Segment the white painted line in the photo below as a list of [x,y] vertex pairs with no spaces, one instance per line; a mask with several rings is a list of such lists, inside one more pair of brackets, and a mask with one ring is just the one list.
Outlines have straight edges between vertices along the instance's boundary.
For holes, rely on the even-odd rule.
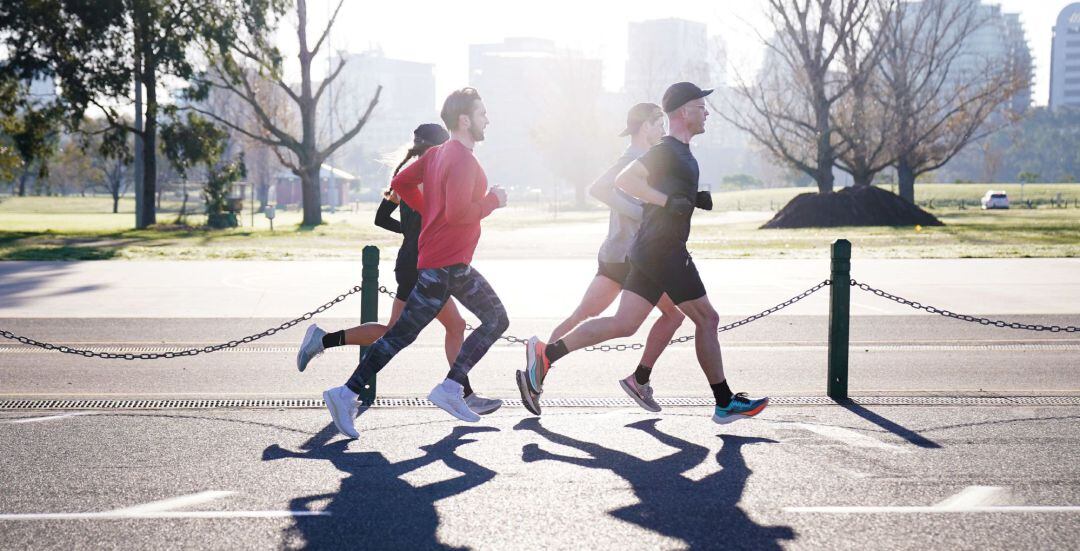
[[0,514],[0,521],[53,520],[122,520],[145,519],[220,519],[243,518],[271,518],[321,516],[331,516],[329,511],[309,511],[269,510],[267,511],[163,511],[128,514],[119,514],[115,512],[75,513],[40,513],[18,514]]
[[1080,506],[996,506],[974,507],[962,509],[947,509],[936,506],[888,506],[884,507],[786,507],[782,511],[796,513],[854,514],[878,514],[882,513],[905,514],[917,513],[922,514],[961,513],[1080,513]]
[[884,506],[880,507],[864,506],[787,507],[783,508],[784,512],[801,513],[851,514],[879,514],[883,513],[900,514],[979,513],[1080,513],[1080,506],[1023,506],[987,505],[1000,498],[1004,488],[991,486],[970,486],[937,504],[930,506]]
[[88,411],[86,412],[75,412],[49,416],[17,419],[6,421],[9,424],[20,424],[55,420],[70,417],[88,415],[92,415],[97,412]]
[[1002,493],[1003,488],[991,486],[969,486],[955,495],[948,498],[937,504],[936,507],[943,509],[954,510],[963,510],[978,507],[984,507],[993,504],[994,498]]
[[879,449],[900,453],[910,453],[910,450],[903,447],[882,442],[870,436],[848,429],[840,427],[799,423],[795,423],[794,426],[825,437],[842,442],[850,446],[855,447]]
[[216,500],[233,494],[235,492],[227,491],[206,491],[198,493],[170,498],[165,499],[125,508],[116,509],[108,512],[115,514],[122,515],[136,515],[153,512],[169,511],[201,504]]

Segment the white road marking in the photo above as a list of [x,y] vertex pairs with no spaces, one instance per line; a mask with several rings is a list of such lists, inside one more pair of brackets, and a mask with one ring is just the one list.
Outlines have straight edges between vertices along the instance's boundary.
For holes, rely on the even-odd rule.
[[331,516],[329,511],[311,511],[269,510],[267,511],[164,511],[129,514],[120,514],[112,512],[74,513],[41,513],[19,514],[0,514],[0,521],[49,520],[118,520],[141,519],[219,519],[242,518],[270,518],[320,516]]
[[996,500],[994,498],[1001,495],[1003,488],[991,486],[970,486],[938,503],[936,507],[949,510],[963,510],[978,507],[984,507],[994,504]]
[[219,499],[233,494],[235,492],[227,491],[205,491],[198,493],[170,498],[165,499],[125,508],[116,509],[108,512],[115,514],[124,515],[126,514],[135,515],[146,513],[168,511],[205,503]]
[[911,451],[903,447],[882,442],[870,436],[848,429],[834,426],[818,425],[803,423],[795,423],[794,426],[825,437],[839,441],[851,446],[856,447],[879,449],[891,451],[899,453],[908,453]]
[[7,421],[8,424],[18,424],[48,421],[77,416],[92,415],[98,412],[89,411],[85,412],[74,412],[50,416],[26,418],[11,420]]
[[331,512],[323,511],[266,510],[262,511],[175,511],[175,509],[201,504],[228,496],[234,493],[230,491],[206,491],[202,492],[155,501],[144,504],[101,512],[69,513],[46,513],[0,514],[0,521],[45,520],[113,520],[136,519],[206,519],[229,518],[270,518],[316,516],[329,516]]
[[882,513],[903,514],[977,513],[1080,513],[1080,506],[1022,506],[992,505],[988,504],[1000,498],[1003,488],[990,486],[970,486],[937,504],[929,506],[884,506],[880,507],[864,506],[787,507],[783,508],[784,512],[801,513],[851,514],[878,514]]
[[882,513],[905,514],[917,513],[922,514],[949,513],[1080,513],[1080,506],[986,506],[961,509],[947,509],[936,506],[896,506],[874,507],[856,507],[787,507],[782,509],[786,512],[799,513],[853,514],[878,514]]

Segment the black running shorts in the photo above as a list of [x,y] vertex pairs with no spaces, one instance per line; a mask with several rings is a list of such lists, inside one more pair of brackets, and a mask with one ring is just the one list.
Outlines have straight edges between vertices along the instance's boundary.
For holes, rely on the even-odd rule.
[[625,281],[631,270],[631,266],[629,262],[613,263],[598,261],[598,270],[596,275],[605,277],[617,283],[621,286],[624,285]]
[[397,284],[396,299],[406,301],[417,283],[419,274],[419,270],[413,269],[411,270],[395,270],[395,276]]
[[691,258],[686,257],[685,262],[677,261],[660,265],[652,266],[648,269],[643,269],[636,264],[631,264],[631,269],[623,285],[624,291],[629,291],[642,297],[655,306],[665,292],[677,304],[700,298],[706,295],[706,291],[698,272]]

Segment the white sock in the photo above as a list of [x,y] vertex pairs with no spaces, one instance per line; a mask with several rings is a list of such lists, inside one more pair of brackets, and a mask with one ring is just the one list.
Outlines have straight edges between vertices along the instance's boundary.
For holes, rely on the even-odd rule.
[[463,385],[451,379],[448,378],[443,381],[442,385],[444,389],[456,395],[463,395],[464,389]]

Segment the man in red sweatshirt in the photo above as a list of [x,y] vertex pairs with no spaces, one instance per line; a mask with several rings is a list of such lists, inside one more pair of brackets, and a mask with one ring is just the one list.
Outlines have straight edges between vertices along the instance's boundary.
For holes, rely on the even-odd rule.
[[370,346],[345,386],[331,388],[322,394],[338,431],[353,438],[359,437],[354,425],[357,408],[357,396],[374,374],[386,366],[395,355],[414,341],[422,329],[430,323],[452,296],[482,322],[466,339],[446,379],[432,390],[428,397],[433,403],[463,421],[476,422],[481,418],[464,401],[463,386],[471,369],[508,327],[509,321],[501,301],[482,275],[470,266],[480,234],[480,221],[496,209],[506,205],[506,192],[498,187],[488,188],[486,177],[472,151],[476,143],[483,140],[488,120],[483,102],[475,89],[466,88],[453,92],[444,103],[441,116],[451,134],[451,140],[431,149],[392,180],[391,187],[412,208],[422,215],[418,262],[419,279],[399,319],[384,336]]

